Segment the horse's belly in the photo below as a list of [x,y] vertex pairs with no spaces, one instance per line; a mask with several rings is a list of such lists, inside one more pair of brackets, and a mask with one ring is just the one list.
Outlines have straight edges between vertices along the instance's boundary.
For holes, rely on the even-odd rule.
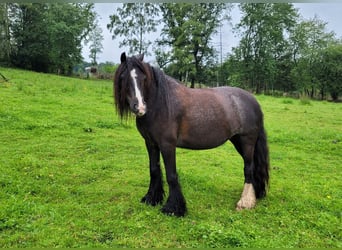
[[183,111],[179,118],[177,141],[177,146],[180,147],[194,149],[208,149],[216,147],[227,141],[235,132],[239,127],[239,120],[234,117],[234,110],[229,108],[232,104],[220,95],[217,94],[212,90],[202,91],[198,90],[193,93],[191,92],[187,98],[183,108]]
[[224,143],[230,138],[230,134],[228,133],[227,129],[221,126],[207,126],[203,127],[198,124],[198,126],[193,126],[184,130],[184,129],[178,134],[177,143],[177,147],[192,149],[208,149],[218,147]]
[[191,140],[179,140],[177,144],[177,147],[182,148],[199,150],[204,149],[211,149],[219,146],[223,144],[227,140],[213,141],[207,141],[203,142],[196,140],[197,141]]

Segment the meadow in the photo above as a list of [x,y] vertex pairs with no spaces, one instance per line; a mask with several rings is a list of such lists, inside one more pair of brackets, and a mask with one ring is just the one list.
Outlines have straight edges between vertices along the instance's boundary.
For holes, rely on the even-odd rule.
[[342,104],[302,99],[276,98],[262,95],[257,97],[263,109],[270,150],[271,168],[270,188],[267,197],[259,201],[255,209],[246,211],[235,211],[235,205],[239,198],[243,187],[243,166],[241,158],[229,142],[213,150],[196,151],[177,149],[177,165],[181,184],[188,205],[188,213],[183,219],[164,215],[159,211],[161,206],[151,207],[139,202],[148,189],[149,179],[148,159],[143,140],[138,133],[133,119],[121,122],[116,115],[113,104],[112,85],[111,81],[85,80],[4,68],[0,68],[0,72],[9,78],[9,82],[0,81],[0,247],[193,247],[197,248],[214,247],[342,248],[342,207],[341,163],[342,157]]

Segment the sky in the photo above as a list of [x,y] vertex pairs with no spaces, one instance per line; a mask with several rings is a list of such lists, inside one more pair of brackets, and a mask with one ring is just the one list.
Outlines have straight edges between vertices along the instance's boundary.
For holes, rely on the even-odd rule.
[[[298,9],[299,14],[305,19],[310,19],[317,15],[319,19],[327,23],[327,31],[334,31],[337,38],[342,38],[342,2],[338,3],[334,2],[328,3],[294,3],[294,7]],[[110,21],[109,16],[115,13],[116,8],[123,5],[120,3],[95,3],[95,10],[99,16],[99,24],[103,31],[102,36],[103,34],[104,40],[102,41],[103,51],[98,58],[98,62],[110,62],[119,63],[121,52],[128,52],[129,48],[119,47],[119,39],[112,40],[112,35],[107,28],[107,25]],[[238,45],[239,39],[233,32],[232,26],[225,24],[222,29],[222,49],[223,59],[231,50],[231,48]],[[238,23],[241,15],[238,7],[233,7],[231,14],[232,19],[231,21],[233,25]],[[218,33],[213,39],[212,43],[219,52],[220,44],[220,37]],[[85,61],[91,61],[89,58],[89,49],[84,45],[82,52]],[[158,38],[158,33],[150,34],[150,40],[152,41]],[[145,57],[145,61],[153,63],[154,59],[153,55],[149,57]]]

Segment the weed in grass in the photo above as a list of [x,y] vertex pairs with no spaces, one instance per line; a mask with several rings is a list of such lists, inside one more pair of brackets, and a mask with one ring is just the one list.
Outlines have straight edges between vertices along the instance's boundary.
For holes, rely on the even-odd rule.
[[303,105],[311,105],[311,101],[307,98],[300,98],[300,104]]
[[18,92],[19,91],[23,91],[24,89],[24,84],[21,82],[20,81],[17,85]]
[[284,100],[283,98],[282,103],[287,104],[293,104],[293,99],[287,98],[285,99]]

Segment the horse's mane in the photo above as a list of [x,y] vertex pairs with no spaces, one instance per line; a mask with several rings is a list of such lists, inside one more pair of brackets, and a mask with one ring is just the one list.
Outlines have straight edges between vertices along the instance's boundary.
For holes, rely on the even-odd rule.
[[157,109],[163,109],[163,113],[164,111],[168,116],[172,116],[173,112],[174,105],[172,105],[172,94],[173,96],[172,86],[171,82],[167,79],[167,75],[161,70],[160,69],[155,67],[151,67],[153,71],[153,73],[157,88],[157,98],[159,102],[159,107],[154,107]]
[[118,68],[115,73],[114,80],[114,90],[115,106],[118,113],[121,118],[127,118],[131,114],[129,104],[127,101],[126,97],[128,93],[129,76],[129,72],[132,68],[136,67],[145,74],[146,78],[144,84],[144,88],[143,93],[145,100],[147,104],[147,112],[156,112],[161,109],[163,109],[163,112],[171,115],[173,112],[170,95],[172,95],[171,86],[164,72],[158,68],[150,66],[150,64],[144,62],[135,56],[133,57],[127,57],[126,62],[120,64]]

